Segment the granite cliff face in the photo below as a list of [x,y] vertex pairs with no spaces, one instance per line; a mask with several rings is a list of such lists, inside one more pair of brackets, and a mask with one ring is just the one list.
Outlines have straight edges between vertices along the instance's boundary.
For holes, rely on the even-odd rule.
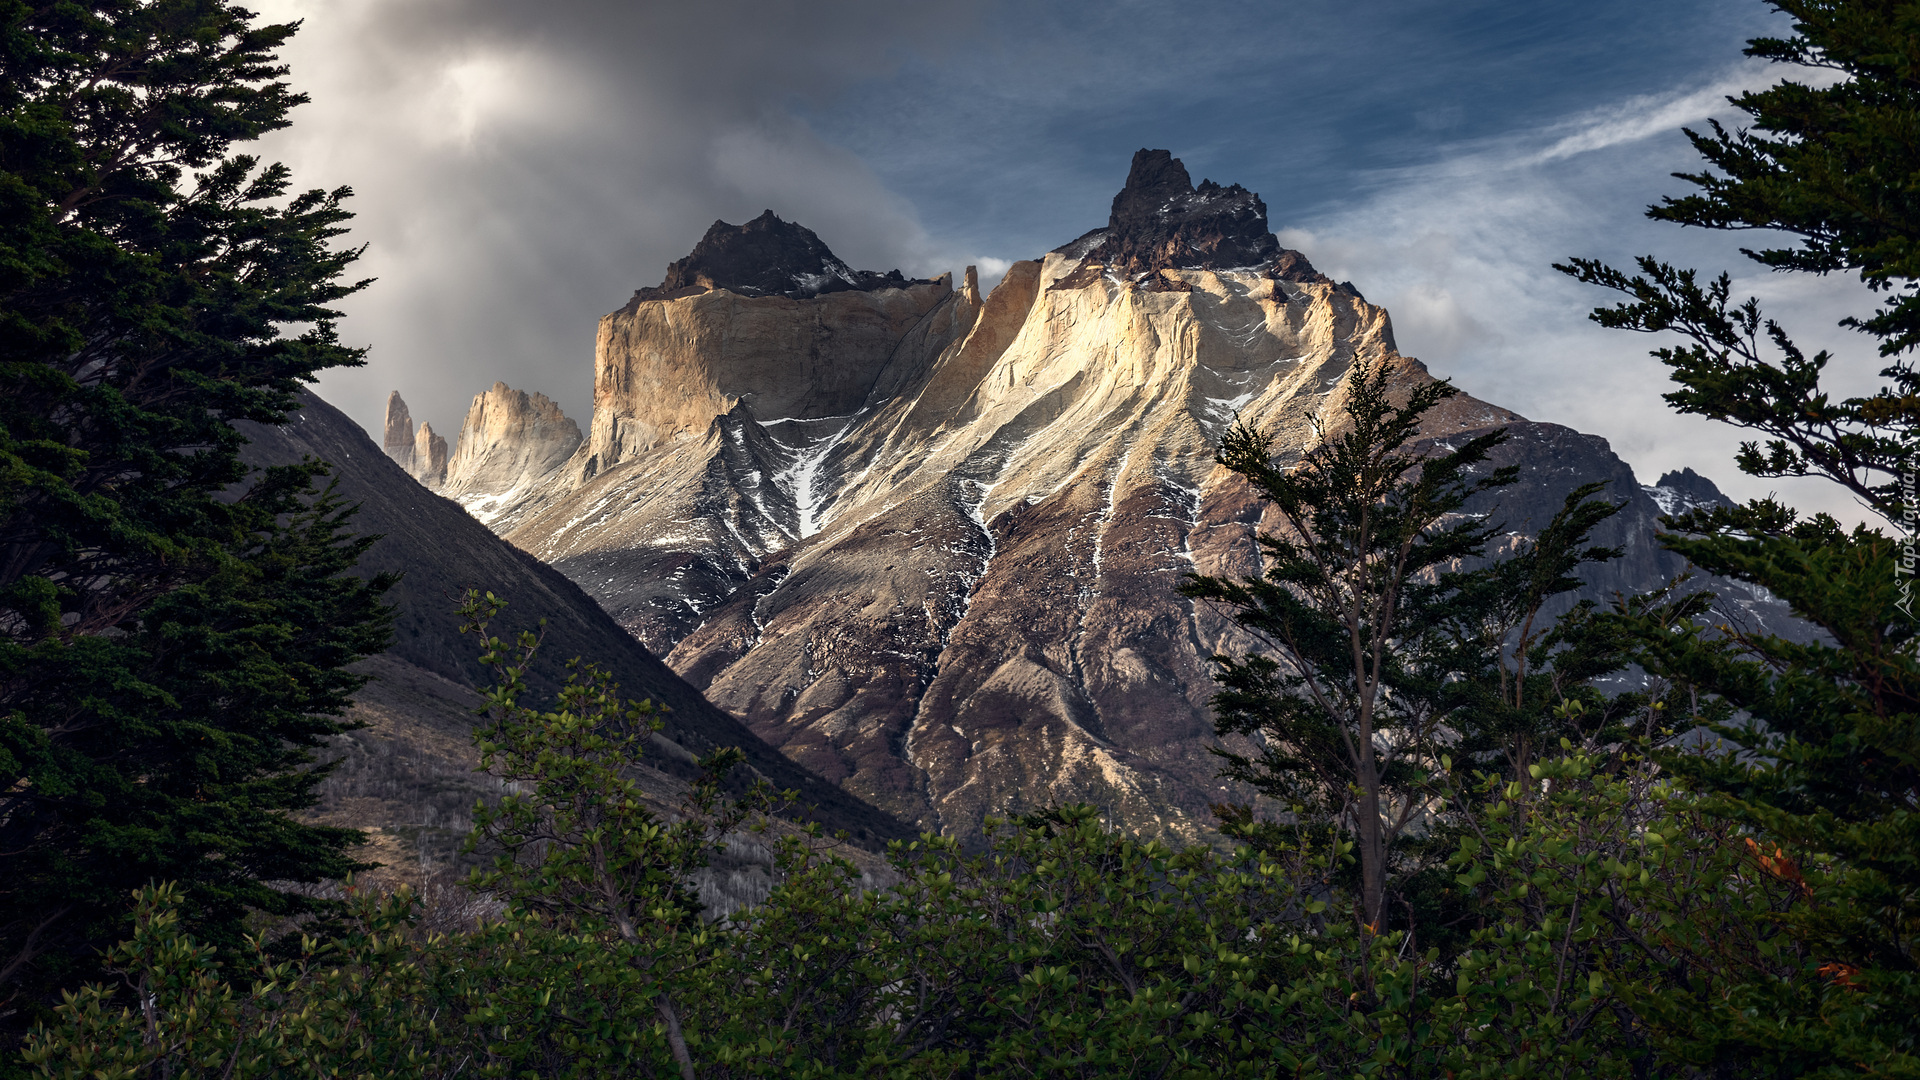
[[397,389],[390,394],[386,410],[382,448],[389,458],[411,474],[414,456],[414,437],[410,411]]
[[[1347,373],[1358,359],[1391,363],[1407,385],[1430,378],[1421,363],[1398,355],[1387,313],[1277,244],[1258,195],[1191,178],[1166,151],[1141,151],[1105,227],[1009,272],[987,298],[970,268],[958,290],[946,280],[774,294],[794,261],[764,276],[700,250],[599,325],[592,429],[573,457],[523,488],[497,492],[492,521],[512,542],[567,574],[694,685],[792,758],[907,821],[968,837],[984,817],[1084,799],[1142,831],[1189,839],[1207,834],[1207,804],[1228,794],[1214,777],[1207,655],[1251,647],[1229,623],[1176,594],[1184,573],[1254,574],[1265,507],[1211,456],[1236,416],[1272,432],[1294,454],[1311,444],[1316,420],[1338,420]],[[1574,485],[1600,478],[1627,507],[1599,537],[1628,551],[1591,578],[1592,593],[1647,588],[1681,569],[1652,539],[1660,505],[1602,440],[1459,396],[1429,414],[1428,437],[1448,440],[1504,425],[1512,434],[1498,456],[1523,468],[1496,511],[1517,532],[1544,523]]]
[[382,447],[386,455],[420,483],[435,490],[446,480],[448,453],[446,439],[432,431],[430,424],[422,423],[417,431],[413,431],[410,411],[397,390],[390,394],[385,417]]
[[474,398],[458,436],[457,448],[448,463],[441,493],[462,503],[477,519],[491,523],[528,492],[536,482],[566,462],[584,441],[577,423],[566,417],[557,404],[544,395],[513,389],[498,381],[490,389]]
[[756,422],[774,424],[848,417],[863,407],[902,340],[952,292],[949,276],[876,291],[840,290],[798,299],[782,296],[750,296],[719,288],[664,300],[637,300],[600,322],[596,345],[594,417],[578,479],[585,480],[630,458],[703,437],[716,420],[743,406]]
[[[747,766],[734,778],[742,784],[757,776],[804,795],[795,817],[816,821],[874,850],[911,831],[802,769],[754,736],[734,717],[716,708],[617,625],[576,584],[491,533],[453,502],[420,488],[349,418],[309,392],[284,427],[236,423],[249,442],[242,455],[253,466],[287,465],[311,456],[327,462],[342,497],[358,507],[354,528],[380,537],[360,562],[359,573],[395,572],[401,579],[384,598],[397,608],[390,650],[362,665],[377,680],[357,696],[352,718],[369,724],[336,743],[345,760],[321,787],[320,821],[374,831],[373,858],[401,867],[456,859],[475,798],[496,794],[498,785],[474,773],[478,758],[470,739],[478,697],[472,689],[493,682],[472,639],[458,634],[453,600],[469,587],[491,590],[509,602],[495,629],[504,636],[543,625],[544,649],[528,677],[531,702],[546,702],[565,677],[565,660],[586,655],[609,670],[629,697],[649,697],[668,708],[638,778],[648,799],[674,805],[688,781],[699,774],[690,759],[731,745],[743,749]],[[707,898],[714,903],[759,899],[762,889]]]
[[438,488],[445,482],[448,462],[448,446],[444,437],[434,432],[429,423],[423,422],[417,432],[414,447],[412,472],[420,482],[431,488]]

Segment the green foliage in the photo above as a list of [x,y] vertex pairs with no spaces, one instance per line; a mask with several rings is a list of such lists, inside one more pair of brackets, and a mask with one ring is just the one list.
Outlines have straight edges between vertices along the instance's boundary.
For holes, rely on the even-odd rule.
[[352,906],[352,931],[332,940],[303,939],[297,958],[276,960],[261,937],[252,938],[236,972],[219,964],[219,951],[184,934],[179,916],[180,894],[170,885],[140,892],[132,937],[110,951],[107,964],[127,981],[134,1003],[122,1005],[120,988],[95,983],[65,997],[59,1029],[35,1033],[22,1057],[37,1075],[112,1080],[151,1076],[210,1077],[430,1076],[442,1030],[419,1008],[430,985],[418,946],[408,932],[414,899],[406,892],[386,900],[360,896]]
[[[1730,578],[1765,584],[1825,634],[1821,640],[1797,641],[1703,621],[1695,614],[1658,606],[1622,621],[1637,635],[1643,664],[1704,703],[1690,718],[1724,741],[1717,750],[1663,753],[1665,767],[1710,795],[1704,807],[1745,827],[1782,860],[1810,859],[1819,869],[1805,878],[1810,901],[1779,923],[1845,991],[1841,997],[1877,1014],[1877,1041],[1909,1054],[1920,1042],[1912,1006],[1920,987],[1920,800],[1920,665],[1914,657],[1915,624],[1904,611],[1897,545],[1879,532],[1861,527],[1846,531],[1824,516],[1803,522],[1765,501],[1734,510],[1698,512],[1676,522],[1688,535],[1668,537],[1667,544],[1704,568]],[[1836,1051],[1824,1027],[1810,1026],[1768,1044],[1776,1058],[1814,1061]]]
[[[1396,405],[1389,362],[1361,362],[1349,374],[1341,424],[1288,468],[1275,463],[1269,438],[1242,427],[1229,433],[1217,456],[1279,511],[1281,531],[1261,536],[1263,576],[1240,581],[1194,576],[1182,589],[1188,596],[1216,602],[1267,648],[1244,657],[1215,656],[1217,731],[1247,737],[1259,748],[1256,755],[1216,750],[1227,762],[1223,775],[1246,783],[1291,812],[1294,828],[1269,828],[1244,807],[1218,809],[1230,833],[1268,846],[1340,852],[1339,831],[1351,836],[1360,877],[1361,921],[1370,927],[1458,922],[1436,873],[1454,838],[1434,799],[1444,754],[1484,768],[1501,759],[1509,775],[1524,776],[1539,745],[1569,733],[1589,743],[1619,738],[1618,716],[1639,706],[1637,700],[1608,701],[1592,682],[1625,666],[1624,641],[1584,603],[1555,621],[1547,606],[1579,585],[1578,567],[1616,557],[1617,550],[1587,544],[1590,532],[1619,508],[1595,496],[1602,485],[1577,488],[1541,533],[1500,558],[1488,559],[1487,547],[1503,526],[1465,511],[1469,501],[1512,482],[1516,469],[1488,470],[1485,457],[1506,438],[1503,430],[1432,450],[1415,441],[1425,412],[1457,391],[1445,382],[1415,383]],[[1336,858],[1328,871],[1337,880],[1346,870]]]
[[1182,586],[1183,594],[1219,604],[1275,653],[1213,658],[1221,689],[1214,701],[1220,733],[1257,736],[1263,748],[1258,760],[1228,753],[1224,775],[1253,785],[1284,804],[1309,804],[1350,830],[1358,842],[1365,923],[1379,925],[1386,899],[1389,848],[1417,820],[1419,801],[1413,794],[1427,766],[1421,760],[1443,721],[1428,698],[1394,693],[1412,685],[1399,642],[1437,606],[1452,600],[1451,590],[1422,588],[1421,577],[1482,553],[1498,526],[1458,513],[1472,496],[1513,480],[1512,468],[1476,478],[1473,471],[1505,437],[1503,430],[1478,436],[1458,448],[1424,456],[1411,449],[1422,414],[1457,391],[1445,382],[1418,383],[1398,406],[1391,401],[1390,362],[1358,360],[1347,376],[1343,429],[1328,433],[1290,469],[1274,465],[1270,438],[1241,425],[1225,436],[1217,459],[1242,476],[1280,513],[1284,531],[1259,537],[1266,567],[1261,577],[1239,581],[1195,576]]
[[1899,518],[1904,499],[1900,477],[1911,473],[1917,463],[1910,438],[1915,425],[1920,378],[1904,360],[1881,370],[1888,383],[1872,395],[1834,400],[1821,386],[1822,373],[1834,357],[1824,349],[1810,357],[1751,298],[1735,304],[1726,273],[1703,286],[1695,273],[1642,256],[1639,275],[1631,276],[1593,260],[1573,259],[1557,268],[1587,282],[1625,293],[1633,300],[1592,313],[1602,326],[1652,333],[1673,330],[1689,340],[1686,344],[1653,350],[1680,387],[1662,396],[1679,412],[1718,420],[1761,433],[1765,441],[1743,442],[1735,460],[1741,471],[1760,477],[1821,476],[1839,483],[1885,517]]
[[[1804,880],[1788,860],[1766,856],[1739,830],[1644,764],[1566,751],[1531,767],[1525,782],[1482,775],[1476,791],[1455,792],[1463,806],[1478,806],[1452,866],[1489,921],[1458,960],[1456,980],[1466,998],[1481,998],[1481,1023],[1463,1037],[1503,1045],[1516,1065],[1531,1059],[1568,1075],[1621,1075],[1859,1075],[1837,1059],[1782,1062],[1767,1034],[1791,1026],[1828,1026],[1832,1033],[1874,1040],[1873,1017],[1860,1015],[1779,928],[1779,919],[1805,903]],[[1912,1069],[1911,1057],[1882,1053],[1873,1065]]]
[[336,249],[347,191],[294,193],[286,169],[228,153],[232,144],[284,126],[292,95],[273,56],[293,26],[253,27],[251,13],[216,0],[97,0],[51,4],[0,2],[0,1003],[0,1044],[10,1045],[30,1016],[97,969],[99,951],[126,934],[130,891],[152,881],[178,881],[177,915],[208,945],[238,949],[248,909],[288,915],[315,905],[261,883],[336,877],[355,865],[344,854],[357,835],[293,822],[322,774],[306,770],[359,681],[341,666],[384,646],[387,618],[377,599],[391,581],[345,575],[367,544],[347,537],[348,511],[312,484],[325,470],[315,463],[248,478],[233,420],[283,423],[302,379],[361,359],[336,341],[331,304],[360,287],[340,280],[358,252]]
[[721,800],[717,779],[740,759],[737,749],[723,752],[704,762],[709,778],[692,788],[689,802],[672,822],[663,822],[629,772],[642,759],[647,739],[661,727],[651,701],[623,701],[607,673],[575,659],[552,712],[521,706],[526,674],[539,651],[538,635],[524,631],[513,646],[485,634],[505,602],[471,592],[459,613],[467,620],[460,632],[477,634],[486,645],[481,660],[498,674],[483,707],[491,722],[476,738],[481,767],[509,785],[511,792],[496,804],[476,806],[470,848],[486,847],[500,852],[491,868],[475,872],[474,889],[510,895],[516,905],[555,923],[585,930],[609,930],[623,940],[635,940],[644,922],[665,933],[692,922],[701,905],[681,884],[688,873],[705,865],[719,838],[740,825],[749,813],[746,803]]
[[[985,850],[969,853],[936,836],[893,848],[895,885],[862,888],[859,872],[803,833],[780,841],[783,880],[763,904],[703,931],[707,959],[670,976],[642,974],[609,934],[577,934],[520,912],[472,933],[436,939],[411,927],[412,897],[356,901],[352,931],[284,962],[260,952],[231,969],[181,934],[166,892],[147,892],[136,937],[113,956],[140,1007],[119,1009],[104,986],[73,994],[27,1053],[40,1076],[360,1075],[369,1076],[644,1076],[672,1067],[656,1002],[666,980],[681,1013],[691,1070],[708,1077],[1267,1077],[1613,1077],[1729,1075],[1913,1075],[1912,1052],[1891,1046],[1859,992],[1820,974],[1776,922],[1805,901],[1810,874],[1754,847],[1647,769],[1568,752],[1536,762],[1527,784],[1484,774],[1453,795],[1478,815],[1447,863],[1459,886],[1476,897],[1481,919],[1456,957],[1416,948],[1403,930],[1370,935],[1332,912],[1353,899],[1319,887],[1315,860],[1275,861],[1253,851],[1172,850],[1110,831],[1089,807],[1070,807],[995,826]],[[1815,1032],[1830,1057],[1780,1067],[1770,1053],[1781,1031]]]
[[724,1076],[903,1075],[1262,1075],[1260,1027],[1275,995],[1259,964],[1261,934],[1295,902],[1278,867],[1245,851],[1226,859],[1203,850],[1178,852],[1111,833],[1088,807],[1068,807],[995,829],[988,852],[969,855],[951,841],[928,835],[893,852],[902,881],[888,890],[856,894],[851,866],[801,862],[798,842],[789,846],[790,874],[767,902],[743,914],[725,975],[707,1014],[713,1022],[734,1014],[712,1042]]
[[1227,1076],[1578,1077],[1683,1075],[1696,1062],[1757,1061],[1771,1017],[1755,1020],[1754,1003],[1792,1005],[1860,1061],[1905,1062],[1865,1027],[1853,992],[1816,972],[1778,922],[1806,897],[1808,880],[1781,855],[1764,855],[1631,758],[1571,751],[1530,764],[1525,782],[1485,772],[1438,789],[1468,821],[1444,868],[1478,916],[1458,950],[1419,947],[1409,931],[1360,928],[1357,898],[1329,881],[1345,847],[1177,851],[1111,831],[1092,808],[1071,806],[989,826],[982,851],[930,834],[890,850],[892,882],[883,886],[826,851],[814,827],[776,839],[779,882],[764,902],[720,923],[704,922],[688,897],[691,876],[747,808],[717,802],[717,777],[696,788],[677,819],[658,817],[630,775],[652,716],[579,664],[552,711],[520,706],[521,679],[539,644],[528,634],[512,647],[484,633],[500,602],[470,595],[464,611],[499,676],[475,741],[512,793],[478,817],[480,840],[501,853],[472,883],[499,891],[505,914],[467,934],[422,934],[413,897],[355,899],[345,932],[277,959],[255,938],[246,950],[214,951],[185,934],[172,889],[146,890],[134,938],[110,957],[129,994],[101,984],[74,993],[30,1042],[25,1060],[43,1077],[287,1075],[612,1077],[660,1075],[723,1077]]
[[[1863,526],[1847,530],[1825,514],[1806,519],[1772,499],[1673,518],[1662,542],[1704,569],[1770,591],[1820,633],[1796,641],[1710,621],[1699,602],[1669,599],[1627,607],[1619,620],[1648,672],[1670,681],[1692,706],[1683,717],[1723,740],[1703,753],[1669,752],[1663,765],[1707,794],[1703,807],[1745,829],[1765,865],[1793,878],[1805,899],[1772,924],[1807,962],[1796,979],[1757,979],[1729,988],[1728,999],[1750,1001],[1746,1019],[1725,1018],[1726,1037],[1790,1075],[1844,1069],[1912,1075],[1920,995],[1920,818],[1920,672],[1912,608],[1913,546]],[[1764,438],[1741,446],[1739,468],[1759,477],[1820,475],[1844,487],[1885,520],[1915,528],[1915,433],[1920,382],[1907,353],[1920,342],[1920,223],[1909,207],[1916,162],[1911,135],[1920,24],[1912,5],[1881,0],[1778,0],[1773,6],[1795,17],[1794,37],[1750,42],[1749,55],[1841,76],[1820,88],[1791,80],[1732,100],[1753,119],[1753,129],[1690,135],[1713,170],[1686,176],[1700,191],[1651,209],[1652,217],[1713,228],[1785,230],[1800,244],[1745,253],[1768,267],[1821,273],[1856,269],[1872,289],[1894,294],[1871,318],[1844,321],[1878,338],[1885,383],[1875,394],[1834,400],[1820,384],[1833,354],[1808,355],[1750,299],[1735,304],[1726,274],[1703,286],[1695,273],[1642,257],[1633,277],[1590,260],[1572,260],[1560,269],[1629,298],[1592,316],[1603,325],[1646,332],[1677,331],[1686,343],[1655,351],[1680,386],[1666,397],[1677,409],[1749,428]]]
[[[736,748],[703,761],[703,774],[672,821],[662,821],[629,773],[643,755],[645,742],[659,727],[650,701],[623,702],[607,673],[574,659],[553,711],[532,711],[519,703],[539,642],[536,633],[523,631],[514,647],[486,632],[505,602],[470,591],[459,613],[465,620],[460,632],[476,634],[484,643],[483,661],[498,677],[483,706],[493,724],[475,735],[483,769],[509,784],[511,792],[495,806],[477,805],[470,847],[484,846],[500,852],[491,868],[474,872],[471,888],[505,895],[530,940],[569,952],[606,950],[615,960],[614,988],[652,1001],[672,1057],[691,1078],[691,1061],[675,1001],[676,989],[707,961],[713,937],[700,925],[700,904],[687,887],[688,874],[705,866],[724,836],[745,822],[758,789],[745,800],[722,799],[720,779],[741,757]],[[533,1006],[507,994],[489,1001],[491,1020],[532,1033],[538,1027],[513,1023],[516,1003],[540,1015],[549,1004],[544,997]],[[510,1056],[566,1050],[523,1043]],[[582,1069],[595,1062],[576,1047],[567,1057]]]

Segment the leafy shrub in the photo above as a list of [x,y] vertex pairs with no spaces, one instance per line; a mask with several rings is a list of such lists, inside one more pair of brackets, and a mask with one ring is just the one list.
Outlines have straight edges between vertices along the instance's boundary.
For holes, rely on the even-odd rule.
[[804,833],[779,840],[782,880],[765,903],[719,923],[687,923],[626,938],[594,919],[566,920],[516,901],[506,917],[470,933],[440,936],[418,930],[412,894],[357,898],[351,931],[288,962],[257,953],[251,970],[226,969],[178,929],[166,888],[144,894],[137,934],[112,955],[125,987],[91,986],[62,1005],[59,1025],[36,1033],[27,1058],[44,1076],[643,1076],[680,1068],[659,1001],[673,1001],[692,1071],[707,1077],[1166,1076],[1611,1077],[1774,1074],[1750,1035],[1763,1026],[1847,1051],[1828,1073],[1911,1075],[1911,1054],[1874,1043],[1874,999],[1804,953],[1780,927],[1783,914],[1817,899],[1824,871],[1754,842],[1643,767],[1602,770],[1593,757],[1574,753],[1537,763],[1530,784],[1483,777],[1464,797],[1484,807],[1450,863],[1455,882],[1479,916],[1453,957],[1403,931],[1369,933],[1353,897],[1324,887],[1339,850],[1275,859],[1252,851],[1173,850],[1112,831],[1086,806],[1000,823],[978,853],[932,835],[892,850],[899,883],[862,892],[857,871]]

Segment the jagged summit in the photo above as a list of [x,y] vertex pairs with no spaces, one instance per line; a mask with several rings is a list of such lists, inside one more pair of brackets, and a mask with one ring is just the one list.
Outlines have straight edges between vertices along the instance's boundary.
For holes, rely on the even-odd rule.
[[1152,290],[1185,290],[1185,284],[1159,275],[1160,270],[1231,269],[1261,268],[1273,277],[1290,281],[1328,283],[1300,253],[1283,249],[1269,227],[1265,201],[1239,184],[1224,187],[1205,178],[1196,189],[1183,163],[1166,150],[1142,149],[1135,153],[1125,185],[1114,198],[1108,226],[1088,233],[1055,251],[1082,260],[1080,270],[1054,287],[1075,289],[1108,272],[1135,280]]
[[386,410],[383,434],[383,448],[386,454],[403,468],[412,471],[415,436],[409,409],[397,389],[390,393]]
[[799,224],[780,219],[771,210],[739,227],[717,219],[689,255],[671,264],[660,286],[636,291],[635,302],[672,299],[713,289],[723,289],[749,296],[780,295],[797,300],[839,291],[903,288],[917,280],[906,278],[896,269],[885,274],[854,270],[835,256],[813,231]]
[[447,455],[446,440],[432,431],[430,424],[422,423],[416,431],[413,427],[409,409],[396,389],[388,399],[383,432],[383,451],[418,481],[430,487],[438,486],[445,478]]
[[1280,246],[1269,228],[1266,205],[1258,195],[1237,184],[1225,188],[1208,179],[1195,188],[1182,162],[1167,151],[1142,149],[1135,154],[1125,187],[1114,197],[1109,224],[1108,252],[1115,266],[1133,272],[1166,268],[1228,268],[1261,265],[1278,253]]
[[1674,515],[1700,508],[1732,507],[1736,504],[1721,492],[1712,480],[1700,475],[1689,467],[1679,471],[1670,471],[1660,477],[1657,484],[1644,487],[1665,515]]

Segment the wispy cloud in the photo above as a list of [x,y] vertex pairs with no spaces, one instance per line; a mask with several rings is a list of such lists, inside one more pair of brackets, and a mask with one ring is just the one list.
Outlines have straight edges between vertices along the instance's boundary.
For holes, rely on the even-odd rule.
[[1664,368],[1646,354],[1658,341],[1593,325],[1585,314],[1614,298],[1550,270],[1551,264],[1579,254],[1626,266],[1636,254],[1652,253],[1674,263],[1735,273],[1737,287],[1761,297],[1804,341],[1842,356],[1832,373],[1841,387],[1864,386],[1878,366],[1869,343],[1834,324],[1873,303],[1858,282],[1771,274],[1739,255],[1735,237],[1647,221],[1644,206],[1686,188],[1669,174],[1702,166],[1678,130],[1714,116],[1733,123],[1742,117],[1725,98],[1780,77],[1778,71],[1740,63],[1701,85],[1631,98],[1532,130],[1458,146],[1424,167],[1381,171],[1369,177],[1362,198],[1283,233],[1282,240],[1307,252],[1325,272],[1354,282],[1392,314],[1401,351],[1421,358],[1469,392],[1527,415],[1604,436],[1648,483],[1668,469],[1694,466],[1740,498],[1781,491],[1803,504],[1857,517],[1850,499],[1817,481],[1783,483],[1742,477],[1730,462],[1742,434],[1727,426],[1675,414],[1660,396],[1672,388]]
[[[1566,132],[1544,148],[1513,163],[1518,167],[1537,166],[1669,134],[1687,125],[1696,124],[1716,114],[1727,115],[1729,96],[1762,88],[1772,82],[1774,73],[1761,63],[1741,64],[1735,72],[1707,86],[1689,91],[1639,96],[1618,104],[1596,109],[1554,127]],[[1552,129],[1542,134],[1551,136]]]

